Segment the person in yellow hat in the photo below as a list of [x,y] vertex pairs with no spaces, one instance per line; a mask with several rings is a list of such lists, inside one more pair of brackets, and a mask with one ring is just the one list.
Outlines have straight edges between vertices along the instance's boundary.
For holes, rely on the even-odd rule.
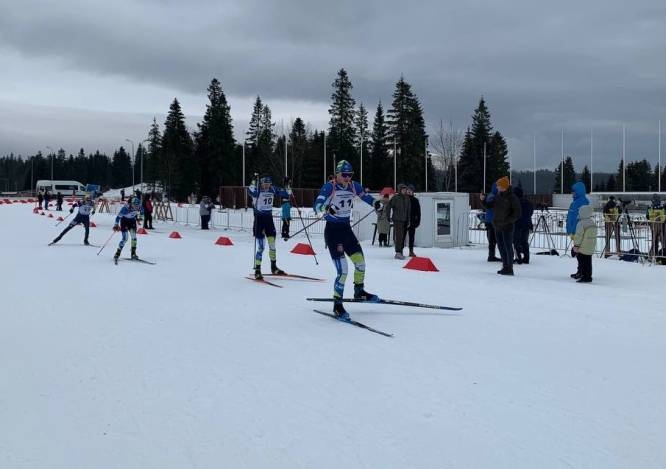
[[521,217],[521,207],[519,199],[513,192],[511,187],[509,178],[505,176],[497,180],[496,185],[498,192],[492,204],[494,212],[493,224],[503,266],[497,273],[501,275],[505,275],[514,276],[513,265],[514,253],[513,249],[514,227],[515,222]]

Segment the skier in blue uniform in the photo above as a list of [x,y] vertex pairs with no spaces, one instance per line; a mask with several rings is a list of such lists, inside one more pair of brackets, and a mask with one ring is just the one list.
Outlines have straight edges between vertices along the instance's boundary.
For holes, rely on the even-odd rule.
[[351,227],[350,220],[354,198],[358,197],[369,205],[374,206],[375,199],[365,192],[364,188],[358,182],[352,181],[353,171],[352,165],[347,160],[342,160],[336,165],[335,178],[324,185],[315,201],[314,208],[316,213],[324,213],[326,224],[324,232],[325,243],[328,248],[337,273],[334,283],[333,297],[334,301],[333,312],[339,319],[346,320],[350,318],[344,307],[342,302],[346,277],[348,272],[347,260],[345,256],[349,256],[354,265],[354,298],[372,302],[379,300],[378,296],[364,290],[365,262],[362,249]]
[[276,260],[276,250],[275,246],[276,230],[273,219],[272,209],[274,198],[289,198],[291,194],[291,188],[284,189],[274,186],[271,176],[263,176],[257,181],[256,175],[247,190],[253,201],[255,219],[254,220],[253,234],[256,239],[256,243],[255,260],[254,264],[255,270],[254,275],[257,280],[263,279],[261,272],[261,266],[263,254],[265,247],[265,240],[268,240],[269,250],[269,256],[271,264],[271,273],[284,276],[285,272],[277,267]]
[[82,201],[75,202],[70,209],[70,214],[73,213],[74,208],[78,207],[78,212],[74,219],[69,224],[49,245],[52,245],[58,242],[66,233],[79,224],[83,224],[85,229],[84,240],[84,245],[90,245],[88,240],[89,236],[90,219],[90,215],[95,214],[94,203],[89,195],[85,195]]
[[121,231],[122,236],[117,249],[114,255],[114,262],[117,262],[122,250],[128,239],[128,231],[131,238],[131,259],[137,260],[139,258],[136,253],[137,239],[136,233],[137,227],[137,219],[141,213],[141,204],[138,197],[130,197],[125,204],[120,210],[116,218],[113,228],[114,231]]

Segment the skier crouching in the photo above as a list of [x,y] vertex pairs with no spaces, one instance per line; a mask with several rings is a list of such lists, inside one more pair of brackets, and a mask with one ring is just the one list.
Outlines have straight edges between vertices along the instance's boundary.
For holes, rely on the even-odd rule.
[[137,219],[141,213],[141,204],[138,197],[130,197],[127,202],[120,210],[115,220],[114,231],[121,231],[122,237],[118,247],[114,256],[114,261],[116,265],[128,237],[128,231],[131,238],[131,259],[136,260],[140,258],[136,255],[137,237],[136,233],[137,227]]

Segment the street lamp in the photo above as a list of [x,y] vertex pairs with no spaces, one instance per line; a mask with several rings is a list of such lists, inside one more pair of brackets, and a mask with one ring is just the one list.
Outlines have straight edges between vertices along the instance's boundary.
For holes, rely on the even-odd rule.
[[54,174],[53,165],[53,161],[54,153],[53,149],[49,146],[46,146],[46,148],[50,150],[51,162],[51,181],[53,181]]
[[131,158],[132,164],[132,191],[134,191],[135,181],[134,175],[135,171],[135,161],[134,144],[133,140],[127,138],[124,140],[132,144],[132,154]]

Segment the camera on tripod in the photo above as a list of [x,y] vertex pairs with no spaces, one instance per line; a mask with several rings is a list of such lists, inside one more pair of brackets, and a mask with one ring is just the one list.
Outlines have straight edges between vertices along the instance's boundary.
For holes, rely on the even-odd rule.
[[536,209],[542,211],[540,212],[547,211],[545,212],[549,211],[549,208],[547,204],[543,203],[537,203],[536,205]]

